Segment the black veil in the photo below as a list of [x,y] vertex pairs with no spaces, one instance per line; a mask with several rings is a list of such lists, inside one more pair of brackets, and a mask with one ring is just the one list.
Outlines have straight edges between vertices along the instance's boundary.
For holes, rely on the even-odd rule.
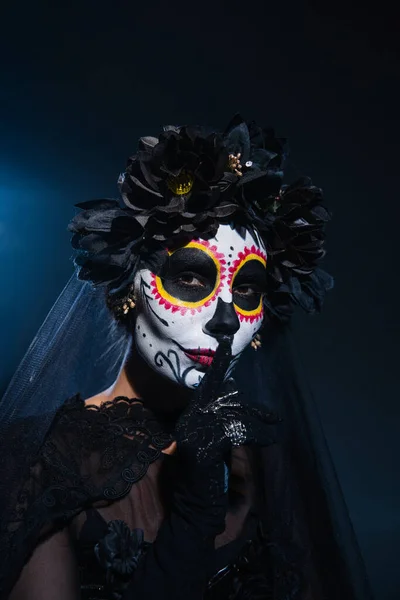
[[[255,352],[250,348],[246,350],[235,373],[239,385],[251,402],[266,404],[283,418],[283,439],[281,443],[258,451],[257,467],[264,482],[265,519],[271,545],[285,553],[285,561],[296,566],[307,559],[302,569],[313,591],[311,596],[276,594],[274,600],[300,599],[305,600],[367,600],[371,597],[360,553],[305,374],[299,369],[289,327],[281,324],[271,325],[264,328],[262,349]],[[94,288],[73,275],[57,300],[29,348],[0,403],[0,513],[1,517],[0,548],[2,559],[0,569],[0,597],[5,597],[22,565],[18,563],[24,553],[18,547],[18,535],[10,536],[10,521],[18,531],[18,517],[8,502],[10,486],[21,486],[32,459],[43,441],[57,411],[67,399],[78,392],[84,397],[89,397],[107,388],[117,376],[130,342],[113,323],[112,318],[105,308],[104,290]],[[19,453],[12,470],[7,467],[7,454]]]
[[[266,404],[283,418],[283,438],[281,443],[261,451],[262,472],[266,491],[267,523],[277,543],[288,541],[306,558],[304,569],[308,580],[313,590],[312,598],[359,600],[372,598],[362,558],[320,420],[308,378],[301,363],[289,324],[275,323],[267,326],[263,339],[262,349],[255,359],[248,350],[238,370],[237,379],[240,386],[259,403]],[[295,555],[292,562],[304,560]]]
[[18,367],[0,403],[0,411],[1,417],[0,430],[5,431],[12,424],[23,418],[34,416],[43,418],[43,423],[37,431],[36,443],[40,444],[56,410],[70,397],[79,390],[83,397],[88,397],[107,387],[108,383],[117,375],[127,347],[119,332],[112,327],[112,320],[109,313],[105,308],[104,291],[93,287],[90,283],[81,281],[73,274],[46,317]]

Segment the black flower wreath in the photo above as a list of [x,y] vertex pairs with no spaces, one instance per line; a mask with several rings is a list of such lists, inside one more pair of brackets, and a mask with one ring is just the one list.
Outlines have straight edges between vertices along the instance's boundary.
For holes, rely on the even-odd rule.
[[114,200],[100,200],[77,204],[83,210],[73,218],[69,228],[73,233],[72,244],[79,252],[76,261],[81,279],[92,281],[96,285],[105,285],[109,296],[117,298],[125,296],[140,264],[156,270],[158,258],[169,244],[185,239],[214,237],[221,223],[229,223],[240,231],[256,229],[262,237],[269,255],[268,268],[269,290],[265,300],[269,313],[284,321],[291,313],[296,303],[308,312],[320,311],[326,291],[332,286],[332,278],[316,266],[324,254],[325,226],[330,217],[322,202],[322,192],[308,179],[302,179],[289,186],[282,186],[285,140],[275,137],[273,130],[261,128],[254,123],[247,123],[237,115],[222,134],[200,127],[165,127],[159,138],[145,137],[140,140],[138,152],[128,160],[126,171],[120,176],[119,185],[123,205]]

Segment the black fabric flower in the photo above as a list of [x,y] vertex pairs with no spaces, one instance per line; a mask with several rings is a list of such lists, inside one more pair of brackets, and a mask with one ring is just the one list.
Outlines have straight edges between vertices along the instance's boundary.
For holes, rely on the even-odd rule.
[[274,210],[267,218],[265,222],[266,231],[265,238],[269,258],[268,271],[269,287],[265,300],[270,311],[281,319],[286,319],[291,313],[295,303],[306,311],[311,313],[321,310],[325,294],[333,285],[333,278],[318,268],[318,264],[325,255],[325,228],[331,214],[322,206],[322,191],[313,185],[310,179],[304,178],[289,186],[283,186],[279,196],[275,199]]
[[108,284],[114,283],[114,288],[123,290],[132,282],[138,262],[143,236],[143,228],[133,214],[125,208],[121,208],[116,200],[95,200],[76,205],[83,210],[72,219],[69,225],[69,230],[74,234],[71,241],[73,247],[79,251],[74,263],[79,267],[79,278],[83,280],[91,280],[95,285]]
[[[83,210],[71,222],[69,228],[74,234],[71,244],[79,251],[76,261],[81,279],[90,280],[96,285],[105,285],[113,305],[126,295],[140,264],[154,269],[165,255],[165,247],[186,239],[214,237],[220,224],[229,223],[239,231],[256,229],[262,236],[269,254],[268,268],[269,288],[265,301],[266,308],[271,316],[287,320],[296,304],[309,312],[320,310],[325,293],[332,285],[332,279],[316,266],[324,254],[325,226],[330,216],[322,204],[322,192],[307,179],[303,179],[290,186],[282,186],[285,140],[276,137],[272,129],[263,129],[253,122],[247,123],[237,114],[222,134],[203,127],[165,127],[159,138],[148,137],[140,139],[138,153],[129,159],[125,173],[120,176],[119,186],[124,206],[113,200],[99,200],[76,205]],[[241,169],[233,168],[230,157],[240,155]]]
[[156,239],[166,240],[180,233],[190,233],[199,230],[213,236],[217,227],[215,217],[212,223],[209,217],[216,216],[213,210],[219,202],[221,193],[224,189],[224,177],[229,165],[229,154],[222,135],[200,127],[174,127],[170,126],[165,128],[158,139],[149,137],[140,139],[138,153],[129,159],[125,173],[120,177],[119,186],[122,198],[125,204],[144,219],[147,233]]
[[95,554],[100,565],[106,570],[108,583],[112,581],[120,576],[130,579],[137,567],[139,562],[149,543],[144,542],[143,530],[135,528],[132,532],[123,520],[114,520],[109,522],[108,527],[108,532],[103,539],[98,542],[94,548]]
[[[210,132],[200,127],[166,127],[158,139],[147,137],[140,140],[138,153],[129,159],[125,173],[120,182],[121,195],[129,208],[147,210],[157,207],[166,207],[176,196],[183,195],[188,196],[188,208],[200,203],[204,210],[210,207],[217,200],[218,184],[228,166],[228,153],[221,134]],[[173,182],[182,180],[192,181],[186,192],[177,190]],[[149,193],[154,203],[150,204]]]
[[283,164],[286,157],[286,140],[282,138],[276,138],[273,129],[259,127],[255,122],[245,123],[238,114],[231,122],[226,131],[226,136],[228,148],[231,154],[240,154],[243,171],[243,175],[237,183],[238,189],[236,195],[237,201],[253,223],[258,221],[262,224],[265,218],[265,213],[269,210],[280,190],[283,177]]

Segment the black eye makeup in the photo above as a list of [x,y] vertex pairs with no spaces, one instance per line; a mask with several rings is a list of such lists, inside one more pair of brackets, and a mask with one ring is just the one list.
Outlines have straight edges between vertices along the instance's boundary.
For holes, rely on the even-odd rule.
[[185,302],[199,302],[211,294],[216,286],[218,273],[216,264],[210,256],[200,249],[191,247],[185,247],[177,250],[170,255],[164,265],[161,271],[160,276],[165,291],[172,297]]
[[260,304],[262,294],[266,292],[266,267],[258,260],[255,259],[246,261],[236,274],[234,278],[232,286],[233,300],[235,304],[241,309],[245,311],[252,311],[257,309]]

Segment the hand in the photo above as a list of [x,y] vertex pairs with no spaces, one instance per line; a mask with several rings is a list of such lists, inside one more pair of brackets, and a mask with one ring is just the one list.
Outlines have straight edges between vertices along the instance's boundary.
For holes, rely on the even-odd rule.
[[271,425],[276,425],[280,420],[274,415],[261,409],[250,407],[240,401],[240,397],[232,379],[224,382],[224,378],[231,360],[231,340],[226,336],[221,339],[212,363],[195,392],[191,402],[178,421],[176,428],[176,438],[178,451],[186,457],[193,465],[210,465],[221,459],[233,446],[251,444],[266,446],[275,442],[274,430],[271,430]]

